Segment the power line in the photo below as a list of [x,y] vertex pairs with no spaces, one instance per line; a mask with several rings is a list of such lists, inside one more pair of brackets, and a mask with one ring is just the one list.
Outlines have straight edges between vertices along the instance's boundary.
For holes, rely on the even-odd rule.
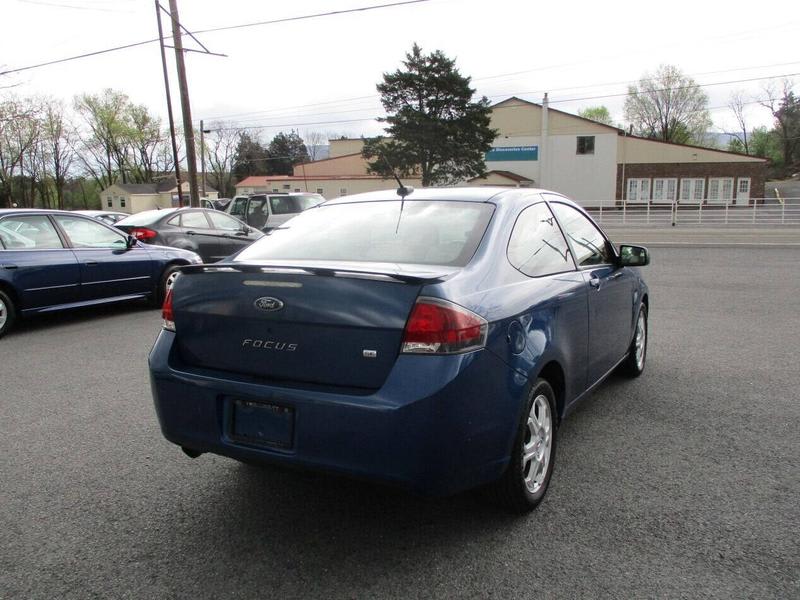
[[[406,5],[428,2],[433,0],[404,0],[402,1],[369,6],[291,17],[212,28],[191,32],[197,34],[231,30],[236,29],[319,18],[358,12],[363,12]],[[159,41],[158,37],[138,42],[54,60],[19,68],[0,71],[0,76],[24,71],[113,52],[145,45]]]
[[676,91],[701,87],[707,87],[737,83],[741,83],[796,76],[800,73],[789,73],[765,77],[751,78],[703,84],[696,84],[684,86],[679,86],[671,88],[662,88],[653,90],[629,92],[594,96],[578,98],[570,98],[559,100],[551,100],[549,104],[558,103],[562,103],[617,97],[632,96],[655,92],[668,91]]
[[[209,117],[205,117],[206,121],[222,120],[230,118],[252,115],[265,114],[265,118],[269,118],[268,114],[276,113],[281,111],[302,108],[315,107],[332,104],[346,104],[361,100],[372,100],[380,98],[378,94],[327,101],[302,105],[298,105],[255,111],[228,114]],[[497,94],[487,95],[488,98],[498,98],[524,94],[528,95],[541,93],[598,88],[615,85],[632,84],[644,81],[651,81],[655,78],[640,78],[642,79],[600,83],[575,87],[554,88],[522,92],[512,92]],[[690,74],[689,76],[693,77],[749,70],[762,69],[783,66],[788,66],[800,64],[800,60],[791,62],[771,64],[712,71]],[[479,81],[496,77],[488,76],[474,79],[472,81]],[[320,113],[306,113],[306,115],[296,115],[299,116],[316,116]],[[343,112],[352,112],[352,109],[335,113],[322,113],[323,114],[339,114]]]
[[[217,128],[216,131],[235,131],[248,129],[273,129],[285,127],[300,127],[312,125],[321,125],[375,121],[376,117],[367,117],[359,119],[351,119],[288,123],[255,125],[246,125]],[[787,73],[789,74],[776,75],[764,77],[725,81],[687,86],[678,86],[670,88],[662,88],[650,91],[660,92],[665,91],[677,91],[683,89],[689,89],[731,84],[752,81],[759,81],[800,75],[800,73]],[[550,104],[572,102],[583,100],[640,95],[647,92],[627,92],[623,93],[579,98],[571,98],[560,100],[550,100]],[[315,116],[321,114],[341,114],[341,112],[354,112],[352,111],[342,111],[338,113],[320,113],[304,115],[298,115],[299,117],[308,116]],[[515,94],[502,94],[503,97],[534,93],[536,92],[523,92]],[[502,109],[506,107],[496,107],[492,110]],[[712,107],[716,109],[725,107]]]

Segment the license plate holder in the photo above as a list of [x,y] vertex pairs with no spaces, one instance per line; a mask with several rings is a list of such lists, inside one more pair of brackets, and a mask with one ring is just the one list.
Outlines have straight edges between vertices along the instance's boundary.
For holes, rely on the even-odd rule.
[[235,441],[247,444],[289,450],[293,447],[294,418],[295,412],[292,407],[257,401],[241,399],[233,399],[232,404],[230,431],[230,437]]

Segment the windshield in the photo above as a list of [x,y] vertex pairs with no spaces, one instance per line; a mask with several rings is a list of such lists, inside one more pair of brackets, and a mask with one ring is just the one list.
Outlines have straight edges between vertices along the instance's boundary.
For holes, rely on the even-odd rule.
[[494,210],[494,205],[484,203],[449,201],[386,201],[322,205],[302,213],[246,249],[236,257],[235,261],[307,260],[406,263],[463,266],[467,264],[477,248]]

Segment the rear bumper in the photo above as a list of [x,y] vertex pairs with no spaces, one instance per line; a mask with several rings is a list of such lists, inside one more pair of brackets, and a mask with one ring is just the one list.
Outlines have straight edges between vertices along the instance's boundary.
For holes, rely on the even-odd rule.
[[[401,355],[382,388],[369,395],[350,394],[337,391],[293,388],[268,384],[254,378],[239,378],[231,374],[194,368],[182,364],[173,343],[176,334],[162,330],[149,356],[152,393],[162,431],[167,440],[194,450],[219,454],[242,460],[273,462],[300,467],[327,470],[399,485],[424,494],[442,495],[458,492],[499,478],[506,466],[528,381],[507,367],[499,358],[487,351],[444,357]],[[292,407],[294,414],[292,447],[280,450],[232,440],[231,409],[233,398]]]

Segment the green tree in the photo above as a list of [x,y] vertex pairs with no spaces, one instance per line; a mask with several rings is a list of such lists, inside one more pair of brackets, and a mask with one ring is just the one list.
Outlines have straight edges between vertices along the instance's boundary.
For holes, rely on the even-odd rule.
[[625,119],[632,124],[637,134],[654,139],[678,143],[702,143],[711,124],[710,114],[708,110],[708,97],[693,79],[683,74],[677,67],[669,65],[661,65],[654,75],[645,74],[638,85],[629,86],[628,94],[624,104]]
[[579,111],[578,116],[607,125],[614,126],[612,118],[608,109],[604,106],[597,106],[593,107],[589,107]]
[[268,165],[268,150],[259,139],[258,135],[242,132],[239,138],[234,155],[232,171],[237,182],[242,180],[249,176],[269,174]]
[[780,136],[774,130],[770,131],[765,127],[761,127],[751,130],[749,137],[749,148],[752,155],[769,159],[772,165],[779,168],[783,166],[783,159]]
[[310,160],[308,151],[302,139],[296,131],[292,131],[288,134],[281,132],[274,137],[267,148],[267,153],[269,158],[268,169],[268,174],[273,175],[292,175],[294,166],[298,164],[304,163]]
[[794,163],[800,161],[800,98],[794,94],[792,81],[787,80],[783,82],[782,90],[778,93],[773,86],[766,89],[766,97],[761,100],[761,104],[770,110],[775,120],[772,132],[779,141],[779,145],[781,156],[781,164],[785,167],[792,167]]
[[374,138],[366,141],[362,154],[369,162],[369,172],[391,178],[394,169],[401,178],[419,174],[423,186],[449,184],[485,174],[484,156],[498,132],[490,128],[489,101],[485,97],[473,102],[475,90],[470,87],[470,78],[461,75],[453,61],[439,50],[425,56],[416,42],[403,64],[405,68],[383,75],[383,82],[377,85],[382,104],[388,116],[379,120],[388,124],[386,128],[389,138]]

